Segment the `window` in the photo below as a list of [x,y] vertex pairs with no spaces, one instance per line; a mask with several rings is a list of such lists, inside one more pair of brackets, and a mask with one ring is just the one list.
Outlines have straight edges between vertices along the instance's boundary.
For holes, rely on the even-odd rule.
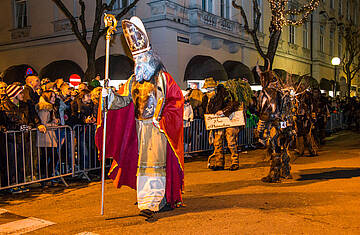
[[73,0],[73,16],[76,17],[77,17],[77,7],[78,1],[77,0]]
[[[121,9],[129,5],[132,1],[133,0],[116,0],[113,6],[113,8],[114,10]],[[107,0],[108,5],[111,1],[112,0]]]
[[342,16],[342,0],[338,0],[338,15],[341,16]]
[[309,48],[309,43],[307,42],[309,42],[308,38],[309,40],[308,26],[308,22],[305,22],[303,25],[303,47],[305,48]]
[[24,28],[28,26],[27,5],[27,1],[25,0],[15,0],[15,27],[18,28]]
[[[295,27],[292,25],[290,25],[289,28],[289,43],[295,44]],[[295,16],[291,15],[290,18],[292,20],[296,19],[295,18]]]
[[334,33],[335,35],[334,29],[331,29],[330,32],[330,36],[329,45],[330,43],[329,47],[330,45],[329,49],[329,53],[332,57],[334,54]]
[[210,12],[208,13],[213,13],[213,0],[202,0],[202,10],[205,11]]
[[320,25],[320,51],[323,52],[324,52],[324,41],[325,27],[324,25]]
[[55,21],[58,20],[59,16],[59,10],[56,4],[54,2],[53,6],[54,12],[54,19]]
[[333,9],[334,9],[334,4],[335,6],[334,1],[335,0],[330,0],[330,8]]
[[225,18],[230,19],[230,0],[222,0],[220,1],[221,7],[220,5],[221,9],[221,17]]
[[[262,19],[263,13],[260,18],[259,25],[259,29],[258,29],[261,33],[263,30],[263,23],[262,21],[263,17]],[[263,4],[262,5],[262,0],[257,0],[258,6],[259,9],[261,13],[263,12],[262,8]],[[254,10],[252,6],[253,16],[253,25],[255,25],[257,15],[256,14],[255,10]]]
[[342,35],[340,32],[338,35],[338,57],[340,57],[341,59],[342,55]]

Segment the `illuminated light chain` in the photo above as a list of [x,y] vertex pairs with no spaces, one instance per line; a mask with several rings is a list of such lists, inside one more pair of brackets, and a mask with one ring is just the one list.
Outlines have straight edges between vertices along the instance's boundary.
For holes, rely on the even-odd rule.
[[[298,26],[303,24],[307,19],[310,14],[319,6],[320,0],[310,0],[310,2],[299,9],[295,9],[287,10],[288,0],[268,0],[272,14],[271,24],[270,29],[271,33],[273,31],[281,31],[284,26],[290,26],[288,25]],[[303,17],[302,18],[297,20],[293,19],[288,19],[289,16],[296,16],[299,15],[303,15]]]

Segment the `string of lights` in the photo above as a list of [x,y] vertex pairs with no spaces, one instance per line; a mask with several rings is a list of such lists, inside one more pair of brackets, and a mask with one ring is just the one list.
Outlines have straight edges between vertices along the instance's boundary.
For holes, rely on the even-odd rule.
[[[289,0],[268,0],[272,14],[272,18],[271,22],[270,31],[281,31],[283,27],[291,25],[295,26],[302,25],[307,19],[310,14],[319,6],[320,0],[311,0],[305,5],[298,9],[288,9]],[[301,15],[303,16],[299,19],[296,19],[296,17],[289,17],[292,16],[297,16]]]

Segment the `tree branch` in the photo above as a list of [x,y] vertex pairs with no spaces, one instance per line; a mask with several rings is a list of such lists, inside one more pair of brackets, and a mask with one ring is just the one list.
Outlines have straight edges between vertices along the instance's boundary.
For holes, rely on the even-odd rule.
[[90,45],[95,48],[96,48],[98,42],[101,35],[101,27],[103,16],[103,5],[102,0],[96,0],[95,19],[94,18],[93,28],[93,32]]
[[116,0],[110,0],[112,1],[108,4],[104,3],[103,6],[103,8],[104,6],[103,11],[107,10],[110,11],[113,9],[113,5],[114,5]]
[[232,3],[233,7],[239,10],[242,17],[244,21],[244,28],[246,32],[252,36],[255,46],[261,57],[266,61],[266,57],[267,58],[261,47],[259,40],[257,36],[257,32],[259,28],[261,13],[258,7],[257,1],[255,0],[253,0],[253,8],[256,13],[256,20],[255,20],[253,29],[250,29],[248,22],[246,13],[241,5],[236,4],[235,0],[233,0]]
[[85,4],[83,0],[79,0],[79,3],[81,7],[81,14],[79,18],[82,26],[82,34],[85,39],[86,39],[87,35],[87,32],[85,20]]
[[259,9],[257,0],[253,0],[253,10],[256,14],[256,16],[255,21],[253,26],[253,30],[255,33],[259,30],[260,22],[261,14],[260,9]]
[[66,7],[62,1],[60,0],[52,0],[56,5],[64,14],[69,20],[72,26],[72,29],[75,35],[81,43],[86,50],[88,50],[89,46],[88,42],[87,41],[80,32],[78,26],[77,22],[75,18]]

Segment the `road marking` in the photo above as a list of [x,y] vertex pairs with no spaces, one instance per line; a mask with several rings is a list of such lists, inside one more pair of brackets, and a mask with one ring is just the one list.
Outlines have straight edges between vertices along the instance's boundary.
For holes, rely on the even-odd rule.
[[0,225],[0,234],[22,234],[26,233],[42,228],[55,224],[55,223],[48,221],[32,217],[27,218],[19,220]]

